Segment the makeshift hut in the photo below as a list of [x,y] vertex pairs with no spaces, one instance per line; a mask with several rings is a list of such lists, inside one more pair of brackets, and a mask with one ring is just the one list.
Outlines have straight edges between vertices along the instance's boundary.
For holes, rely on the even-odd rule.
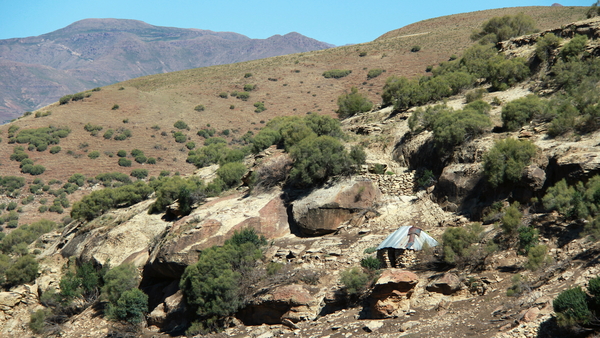
[[421,250],[425,247],[433,247],[439,244],[437,241],[421,229],[414,226],[402,226],[387,237],[377,248],[377,256],[384,267],[406,267],[410,264],[414,257],[414,252]]

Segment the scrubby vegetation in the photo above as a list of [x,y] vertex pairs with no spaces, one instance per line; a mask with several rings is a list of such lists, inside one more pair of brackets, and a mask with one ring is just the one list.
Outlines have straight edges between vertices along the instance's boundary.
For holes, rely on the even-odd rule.
[[81,201],[74,203],[71,213],[71,217],[78,219],[91,220],[111,209],[119,207],[127,207],[146,199],[153,192],[153,188],[140,181],[133,184],[115,188],[107,188],[95,191],[84,197]]
[[484,23],[481,31],[473,32],[471,39],[480,42],[481,44],[494,43],[507,40],[514,37],[537,32],[535,21],[529,16],[523,13],[520,13],[514,16],[508,15],[501,17],[494,17]]
[[483,162],[484,172],[489,183],[494,187],[498,186],[506,182],[516,182],[520,180],[524,168],[530,164],[531,160],[535,155],[537,151],[536,146],[531,141],[525,140],[519,140],[508,138],[508,139],[497,141],[493,147],[484,155]]
[[326,71],[321,75],[326,78],[332,78],[337,79],[345,77],[352,73],[352,71],[351,70],[347,70],[335,69],[333,70]]
[[251,272],[256,266],[257,262],[262,256],[261,248],[267,244],[266,239],[251,228],[247,228],[236,233],[222,246],[214,246],[201,252],[196,264],[188,266],[181,278],[180,285],[188,304],[196,315],[197,320],[187,332],[189,334],[203,333],[218,330],[223,326],[225,317],[234,313],[245,304],[247,288],[252,284]]
[[336,112],[340,118],[344,119],[352,116],[366,112],[372,109],[373,105],[371,101],[363,94],[358,92],[358,90],[356,87],[352,87],[350,93],[343,94],[339,96],[337,102],[338,106],[338,110]]

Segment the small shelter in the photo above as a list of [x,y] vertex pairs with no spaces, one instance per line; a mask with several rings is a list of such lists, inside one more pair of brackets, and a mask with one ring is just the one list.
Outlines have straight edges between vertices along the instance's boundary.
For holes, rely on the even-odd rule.
[[433,247],[439,245],[437,241],[421,229],[414,226],[402,226],[387,237],[377,248],[377,257],[382,262],[384,267],[405,267],[411,263],[406,260],[407,256],[414,256],[414,251],[422,250],[425,247]]

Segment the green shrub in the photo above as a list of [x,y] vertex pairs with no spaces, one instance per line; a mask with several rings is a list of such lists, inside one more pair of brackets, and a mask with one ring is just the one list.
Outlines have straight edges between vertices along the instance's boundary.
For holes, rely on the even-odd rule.
[[[294,164],[290,174],[291,181],[298,186],[310,186],[323,183],[330,177],[337,175],[354,173],[363,163],[364,158],[352,157],[345,149],[342,143],[335,138],[330,136],[320,136],[316,137],[307,137],[294,146],[290,150],[290,155],[294,160]],[[353,155],[360,154],[356,150]]]
[[188,125],[183,121],[179,120],[174,123],[174,127],[180,129],[189,129]]
[[18,258],[17,261],[8,268],[5,273],[6,277],[6,282],[11,285],[19,285],[27,283],[34,281],[37,276],[39,266],[33,255],[25,255]]
[[187,303],[200,319],[195,330],[208,331],[216,331],[223,323],[221,319],[234,313],[244,304],[243,283],[247,284],[252,281],[242,278],[243,274],[247,274],[255,267],[257,259],[261,258],[262,254],[261,247],[266,244],[266,240],[263,236],[259,236],[252,228],[246,228],[240,232],[236,231],[231,239],[227,240],[223,246],[213,246],[201,252],[197,263],[186,268],[180,280],[180,288],[183,292]]
[[139,289],[135,288],[123,292],[115,304],[110,304],[107,310],[108,317],[115,320],[121,320],[126,321],[132,324],[138,324],[143,321],[145,313],[148,313],[148,295],[147,295]]
[[513,37],[519,36],[536,32],[535,21],[529,16],[523,13],[518,14],[513,16],[507,15],[500,17],[494,17],[484,23],[481,31],[473,32],[471,39],[475,41],[479,40],[481,44],[492,43],[494,44],[503,41],[507,40]]
[[68,180],[69,183],[73,183],[80,187],[81,187],[84,185],[85,181],[85,176],[82,174],[73,174]]
[[534,271],[542,267],[546,264],[550,262],[550,257],[547,256],[547,252],[548,250],[547,246],[543,245],[537,245],[530,248],[528,254],[528,260],[526,264],[527,268]]
[[257,108],[253,111],[256,113],[259,113],[265,110],[267,110],[266,109],[263,102],[257,102],[253,105]]
[[359,114],[366,112],[372,109],[373,105],[364,94],[358,92],[358,90],[356,87],[352,87],[350,93],[346,93],[339,96],[337,102],[338,106],[338,110],[336,112],[340,118],[347,118]]
[[148,170],[144,169],[133,169],[130,175],[130,176],[134,177],[138,179],[143,179],[147,177],[148,175]]
[[113,129],[109,129],[103,134],[103,138],[106,139],[110,139],[112,138],[114,134],[114,130]]
[[244,76],[244,78],[248,78],[253,76],[253,74],[251,73],[245,73]]
[[236,96],[237,98],[242,100],[243,101],[247,101],[249,99],[250,95],[249,93],[244,91],[245,92],[238,92]]
[[481,235],[482,229],[479,225],[474,223],[467,227],[446,228],[442,236],[442,244],[444,259],[447,263],[458,263],[463,259],[471,255],[473,252],[472,244],[477,243],[479,240]]
[[104,276],[104,285],[102,288],[102,296],[106,298],[111,304],[116,304],[123,294],[125,292],[136,288],[138,284],[138,273],[136,267],[132,264],[125,263],[109,270]]
[[87,156],[91,159],[96,159],[100,156],[100,152],[98,151],[93,151],[89,152]]
[[139,155],[135,157],[135,161],[138,163],[142,164],[146,162],[147,160],[147,158],[143,155]]
[[132,163],[132,161],[127,159],[123,157],[124,158],[119,158],[118,163],[119,166],[126,167],[131,167]]
[[157,161],[156,158],[152,157],[149,157],[146,162],[148,164],[156,164]]
[[508,138],[508,139],[497,141],[493,147],[483,156],[483,162],[484,172],[489,183],[494,187],[506,182],[516,182],[520,180],[524,168],[530,164],[531,160],[537,151],[536,147],[531,141],[525,140],[519,140]]
[[113,110],[117,110],[121,107],[117,104],[114,104],[111,109]]
[[31,331],[36,334],[41,334],[44,332],[45,322],[47,317],[49,316],[50,312],[48,309],[41,309],[31,313],[30,318],[29,324],[28,325]]
[[336,79],[345,77],[352,73],[352,71],[351,70],[347,70],[335,69],[333,70],[326,71],[321,75],[326,78],[334,78]]
[[539,236],[539,231],[533,227],[527,226],[522,227],[518,228],[518,245],[521,252],[527,254],[531,248],[537,245]]
[[377,257],[369,256],[362,259],[361,260],[361,265],[362,267],[372,271],[377,270],[381,268],[381,262]]
[[221,92],[220,94],[219,92],[219,97],[222,98],[227,99],[228,97],[228,93],[226,92]]
[[244,91],[247,92],[253,91],[256,87],[256,85],[249,84],[245,84],[247,85],[244,85]]
[[520,205],[516,200],[514,203],[505,209],[503,217],[501,219],[501,226],[505,233],[509,235],[513,235],[521,224],[522,213],[518,210]]
[[239,185],[243,176],[247,171],[246,167],[243,163],[239,162],[231,162],[223,165],[217,170],[217,174],[223,181],[228,187],[233,187]]
[[535,117],[543,116],[546,109],[546,104],[537,95],[527,95],[529,96],[514,100],[508,103],[503,107],[501,115],[504,128],[510,131],[515,131]]
[[107,188],[95,191],[84,197],[73,205],[71,212],[71,218],[80,219],[91,220],[101,215],[105,212],[113,208],[130,206],[140,202],[148,198],[153,191],[151,187],[147,186],[144,182],[136,182],[135,184],[122,186],[117,188]]
[[369,277],[361,268],[357,267],[352,267],[354,268],[347,269],[341,272],[340,276],[340,280],[344,287],[344,288],[348,295],[357,295],[363,293],[369,281]]
[[50,153],[53,154],[59,153],[62,149],[60,146],[52,146],[54,147],[50,148]]
[[127,156],[127,152],[124,150],[120,150],[117,152],[117,156],[123,158]]
[[584,51],[588,40],[587,36],[577,34],[566,44],[564,46],[561,51],[561,57],[564,61],[568,61],[578,59],[579,55]]
[[418,45],[413,45],[415,46],[411,47],[411,52],[419,52],[421,49],[422,48]]
[[537,57],[544,61],[548,61],[553,51],[559,47],[561,42],[561,39],[552,33],[548,33],[538,40],[535,47],[535,52]]
[[377,69],[372,69],[368,71],[367,75],[367,79],[372,79],[377,77],[380,75],[384,72],[384,70],[379,68],[375,68]]
[[69,103],[71,100],[73,96],[74,95],[64,95],[66,96],[62,96],[59,100],[59,104],[63,105]]
[[558,322],[560,326],[572,326],[578,324],[587,324],[592,317],[592,314],[589,309],[586,301],[587,295],[580,287],[569,289],[562,292],[553,300],[553,308],[557,315]]

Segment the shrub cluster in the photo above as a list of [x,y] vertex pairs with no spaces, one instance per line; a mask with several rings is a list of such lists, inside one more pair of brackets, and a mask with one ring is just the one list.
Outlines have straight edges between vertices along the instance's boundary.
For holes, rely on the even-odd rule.
[[468,259],[468,258],[473,256],[476,248],[472,245],[479,242],[483,228],[478,224],[474,223],[467,227],[452,227],[445,230],[442,236],[442,244],[444,259],[447,263],[456,264]]
[[511,38],[536,32],[535,21],[529,16],[523,13],[518,14],[513,16],[507,15],[500,17],[494,17],[484,23],[481,31],[473,32],[471,39],[475,41],[479,41],[481,44],[492,43],[496,43],[507,40]]
[[596,314],[600,312],[600,277],[595,277],[590,280],[587,288],[588,294],[579,287],[568,289],[560,293],[553,301],[553,308],[557,315],[557,321],[560,326],[569,327],[579,326],[588,327],[594,327],[594,321]]
[[245,285],[252,281],[245,277],[255,268],[257,260],[263,256],[261,248],[267,244],[265,237],[259,235],[253,228],[247,228],[239,232],[237,230],[232,237],[226,241],[223,246],[214,246],[201,252],[197,263],[187,267],[180,281],[180,287],[186,299],[187,303],[195,313],[198,320],[187,333],[192,334],[201,332],[216,331],[224,324],[223,319],[237,311],[245,302]]
[[463,90],[472,87],[479,78],[491,84],[493,89],[504,90],[529,76],[529,70],[523,58],[507,59],[501,55],[490,45],[475,45],[465,51],[461,59],[441,63],[439,67],[432,70],[433,76],[425,76],[418,79],[410,80],[404,77],[391,77],[387,79],[382,96],[384,105],[393,105],[396,110],[403,110],[412,106],[424,104],[433,100],[438,100],[458,93]]
[[347,118],[352,116],[366,112],[371,110],[373,106],[372,102],[367,98],[365,94],[359,93],[357,87],[352,87],[350,93],[346,93],[339,96],[337,102],[338,106],[338,110],[336,112],[341,119]]
[[497,141],[493,147],[483,156],[483,162],[484,172],[491,186],[496,187],[506,182],[518,182],[521,178],[523,169],[532,162],[531,160],[537,152],[537,148],[531,141],[525,140],[518,140],[509,138],[503,140]]
[[107,188],[93,192],[74,204],[71,213],[71,217],[78,219],[91,220],[101,215],[107,211],[114,208],[130,206],[148,198],[153,191],[153,189],[141,181],[139,181],[134,184],[127,185],[116,188]]
[[423,130],[433,130],[435,145],[440,149],[447,149],[452,148],[480,135],[488,128],[491,127],[491,121],[487,113],[492,109],[490,105],[482,101],[475,101],[465,106],[463,110],[456,111],[444,105],[438,105],[430,107],[426,109],[419,108],[412,114],[408,121],[410,130],[414,132],[419,132]]
[[326,78],[333,78],[337,79],[345,77],[352,73],[352,71],[350,70],[333,69],[333,70],[326,71],[321,75]]
[[23,129],[15,136],[9,136],[9,143],[29,144],[29,150],[45,151],[49,145],[59,144],[61,138],[67,137],[70,133],[70,129],[65,127],[59,128],[51,126],[49,127],[45,127],[33,129]]

